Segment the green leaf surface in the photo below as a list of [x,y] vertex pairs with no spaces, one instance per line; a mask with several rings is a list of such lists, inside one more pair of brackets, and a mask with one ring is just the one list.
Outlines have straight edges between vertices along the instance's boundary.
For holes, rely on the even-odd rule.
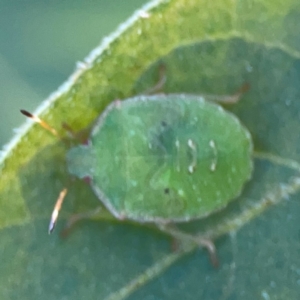
[[[0,224],[1,254],[0,287],[1,299],[213,299],[298,299],[300,290],[300,225],[299,221],[300,157],[299,113],[300,109],[300,41],[298,31],[300,24],[300,4],[295,0],[282,1],[260,0],[237,1],[227,0],[179,0],[175,1],[153,1],[137,13],[90,55],[66,84],[38,109],[38,114],[65,135],[60,125],[65,122],[76,131],[88,127],[110,101],[139,93],[154,85],[158,77],[158,69],[162,62],[166,65],[167,80],[164,91],[181,93],[232,94],[246,81],[252,86],[237,105],[225,107],[237,115],[252,134],[255,149],[253,178],[246,185],[241,196],[224,210],[206,219],[179,226],[184,230],[216,239],[216,246],[221,263],[218,269],[213,268],[205,251],[187,243],[172,252],[170,238],[157,230],[132,223],[109,221],[86,221],[81,223],[67,239],[61,239],[59,233],[67,219],[74,213],[96,208],[100,204],[86,183],[70,179],[65,164],[66,144],[28,121],[8,146],[1,159],[0,204]],[[58,195],[64,186],[69,186],[69,192],[61,213],[57,230],[51,237],[47,235],[48,220]]]

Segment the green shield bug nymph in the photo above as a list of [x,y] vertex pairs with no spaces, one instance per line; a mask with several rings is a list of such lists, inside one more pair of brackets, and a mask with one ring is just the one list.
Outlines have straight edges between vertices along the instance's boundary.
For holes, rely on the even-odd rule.
[[[139,222],[152,222],[165,229],[164,224],[188,221],[205,217],[224,207],[241,193],[244,183],[250,179],[253,167],[252,158],[252,141],[250,133],[240,122],[236,116],[224,110],[221,106],[210,102],[199,96],[172,94],[166,95],[138,96],[121,101],[113,101],[100,116],[93,127],[87,144],[71,148],[67,154],[68,169],[71,174],[81,178],[89,178],[92,189],[108,210],[118,219],[127,219]],[[54,227],[58,212],[67,191],[63,190],[55,207],[50,224],[50,232]],[[216,97],[216,101],[230,102],[239,98],[241,92],[234,96]],[[199,244],[207,247],[213,257],[214,253],[213,244],[206,240],[199,239]],[[27,116],[31,117],[48,129],[48,124],[24,111]],[[176,230],[165,230],[176,237]]]
[[120,219],[129,219],[141,222],[183,222],[206,216],[219,209],[238,196],[246,180],[250,178],[252,167],[252,145],[249,132],[243,127],[235,116],[227,112],[219,106],[205,101],[203,98],[184,95],[139,96],[122,101],[113,102],[98,119],[92,131],[88,145],[82,145],[71,149],[66,156],[70,173],[81,178],[90,177],[93,190],[113,215]]

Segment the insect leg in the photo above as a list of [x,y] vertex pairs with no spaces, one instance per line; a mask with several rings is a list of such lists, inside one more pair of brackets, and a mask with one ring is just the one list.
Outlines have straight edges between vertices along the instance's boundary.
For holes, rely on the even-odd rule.
[[213,266],[216,268],[219,266],[219,261],[217,256],[217,252],[214,243],[208,238],[203,237],[186,233],[178,229],[172,224],[173,225],[167,224],[169,225],[163,224],[157,224],[158,228],[165,233],[180,241],[185,242],[190,242],[194,243],[199,246],[202,247],[206,248],[209,254],[210,260]]
[[237,92],[231,95],[205,95],[201,95],[199,96],[203,96],[206,100],[223,104],[234,104],[238,102],[243,94],[247,92],[250,88],[250,86],[248,83],[244,83],[238,90]]
[[162,91],[164,86],[166,82],[166,68],[164,64],[160,64],[159,69],[159,78],[156,84],[152,87],[151,87],[143,92],[142,95],[149,95],[156,94]]
[[115,221],[116,220],[107,210],[103,209],[104,208],[100,206],[90,211],[75,214],[70,217],[65,227],[62,231],[61,234],[63,237],[67,237],[71,231],[77,223],[83,220],[111,220]]

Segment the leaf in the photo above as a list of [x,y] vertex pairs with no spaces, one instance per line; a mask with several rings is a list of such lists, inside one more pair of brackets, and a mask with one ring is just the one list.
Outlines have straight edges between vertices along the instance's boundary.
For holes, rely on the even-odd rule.
[[[252,86],[237,105],[225,107],[234,112],[251,132],[255,149],[254,158],[255,166],[252,179],[245,187],[241,196],[224,210],[204,220],[181,225],[182,229],[216,239],[216,244],[221,263],[217,270],[212,267],[205,251],[187,243],[175,253],[170,250],[170,240],[166,235],[147,227],[129,223],[84,221],[65,241],[58,236],[64,222],[74,213],[96,208],[99,202],[86,184],[77,180],[70,185],[64,158],[67,150],[64,141],[56,139],[31,122],[26,124],[8,146],[2,157],[0,191],[0,220],[1,254],[0,287],[2,299],[83,299],[239,299],[298,299],[300,260],[299,192],[300,182],[298,118],[300,90],[298,80],[300,74],[298,29],[300,8],[296,0],[284,1],[199,1],[153,1],[139,11],[89,56],[67,83],[37,110],[37,114],[57,128],[61,136],[65,134],[59,125],[66,121],[75,131],[89,126],[109,102],[141,92],[155,84],[158,74],[157,70],[162,61],[166,66],[166,92],[218,94],[232,94],[246,81]],[[50,237],[46,234],[50,212],[59,192],[68,184],[69,192],[60,217],[57,231]]]

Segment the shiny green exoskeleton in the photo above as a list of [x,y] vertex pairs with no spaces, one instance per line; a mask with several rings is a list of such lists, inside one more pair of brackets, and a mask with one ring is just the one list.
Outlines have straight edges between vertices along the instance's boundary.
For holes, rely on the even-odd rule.
[[90,177],[93,190],[106,207],[119,219],[129,219],[141,222],[182,222],[204,217],[225,206],[240,194],[244,184],[251,177],[252,167],[252,142],[250,134],[234,115],[226,111],[221,106],[206,101],[202,96],[174,95],[139,96],[122,101],[116,101],[109,105],[93,127],[88,145],[82,145],[71,149],[67,156],[69,172],[81,178]]

